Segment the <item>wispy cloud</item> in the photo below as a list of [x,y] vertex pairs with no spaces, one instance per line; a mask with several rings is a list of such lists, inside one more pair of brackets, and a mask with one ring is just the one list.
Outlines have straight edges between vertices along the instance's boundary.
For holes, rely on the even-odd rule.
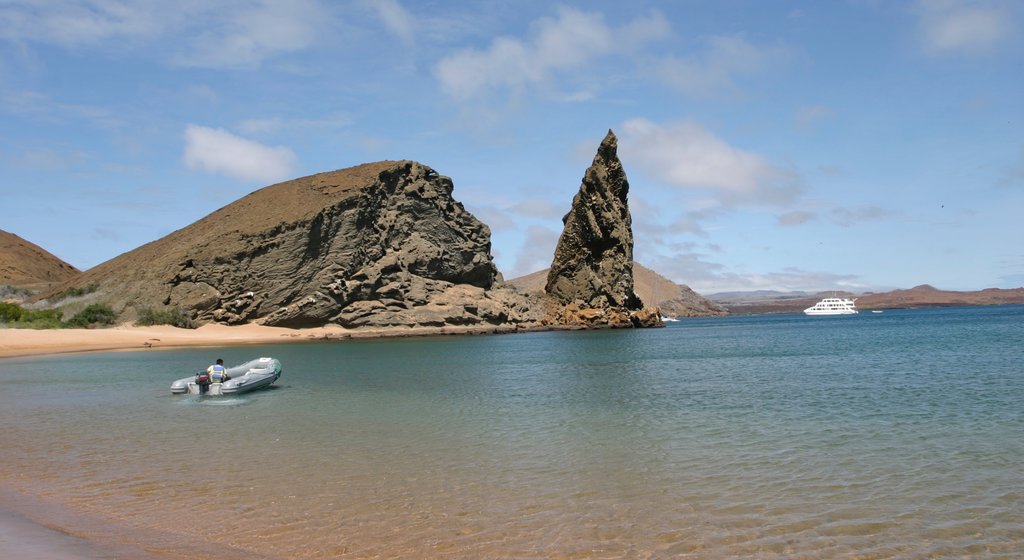
[[349,114],[342,113],[319,118],[297,118],[271,117],[248,119],[239,122],[237,128],[244,133],[258,135],[271,134],[286,130],[327,128],[332,129],[349,127],[354,121]]
[[89,0],[80,1],[60,0],[41,2],[30,0],[12,0],[5,3],[0,13],[0,37],[7,39],[44,42],[69,47],[87,46],[113,38],[141,38],[159,34],[168,21],[162,16],[170,14],[160,8],[162,3],[145,1]]
[[618,50],[628,49],[663,36],[668,33],[668,22],[657,13],[640,18],[621,27],[613,28],[606,23],[601,14],[563,7],[554,18],[546,17],[536,20],[531,26],[529,37],[525,39],[508,36],[497,37],[486,49],[464,49],[441,60],[434,69],[444,94],[459,100],[466,100],[497,92],[502,93],[520,94],[532,88],[544,86],[558,74],[571,72],[586,66],[596,59]]
[[956,0],[920,0],[919,5],[921,33],[925,48],[935,54],[948,53],[986,54],[993,51],[1008,38],[1012,30],[1010,14],[997,4]]
[[0,38],[23,43],[51,44],[67,48],[104,48],[121,52],[128,45],[161,45],[164,60],[181,66],[210,68],[257,67],[267,58],[276,54],[301,50],[312,44],[329,18],[328,11],[322,8],[317,0],[237,0],[226,3],[101,0],[54,0],[46,2],[14,0],[5,3],[0,12]]
[[326,13],[315,0],[265,0],[235,9],[211,14],[220,20],[218,25],[209,26],[184,50],[172,60],[182,66],[209,68],[256,67],[273,54],[299,51],[311,45],[316,39],[320,28],[328,18]]
[[292,176],[296,158],[294,153],[286,147],[271,147],[239,137],[222,129],[209,128],[189,123],[185,131],[185,146],[183,161],[189,169],[218,174],[248,181],[261,181],[269,183],[286,179]]
[[719,193],[720,201],[725,205],[748,204],[784,204],[793,200],[800,192],[799,178],[794,172],[774,164],[761,155],[732,146],[698,123],[691,121],[676,122],[662,125],[637,117],[624,123],[620,149],[628,161],[642,169],[644,173],[674,187],[704,189],[711,189]]
[[560,232],[542,225],[530,225],[526,232],[526,237],[521,247],[517,252],[512,269],[508,273],[508,278],[513,278],[541,270],[550,266],[558,240]]
[[415,18],[396,0],[363,0],[362,4],[376,15],[387,29],[406,44],[412,44],[415,34]]
[[669,56],[658,59],[651,64],[650,72],[658,79],[673,88],[693,97],[706,98],[721,96],[737,96],[743,94],[736,82],[741,78],[761,74],[787,66],[795,56],[790,48],[780,45],[754,45],[741,36],[717,36],[708,39],[706,49],[696,54],[685,56]]
[[670,256],[651,257],[645,264],[674,281],[688,285],[697,292],[706,295],[719,292],[769,290],[782,291],[814,291],[834,289],[861,291],[868,288],[860,277],[852,274],[840,274],[789,267],[777,271],[757,272],[731,270],[715,260],[713,256],[697,247],[681,247]]

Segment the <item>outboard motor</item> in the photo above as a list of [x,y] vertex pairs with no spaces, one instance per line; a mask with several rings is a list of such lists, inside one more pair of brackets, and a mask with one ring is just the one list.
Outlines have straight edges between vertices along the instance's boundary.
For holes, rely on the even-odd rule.
[[210,375],[205,371],[196,372],[196,377],[195,382],[199,389],[199,394],[205,394],[208,390],[211,383]]

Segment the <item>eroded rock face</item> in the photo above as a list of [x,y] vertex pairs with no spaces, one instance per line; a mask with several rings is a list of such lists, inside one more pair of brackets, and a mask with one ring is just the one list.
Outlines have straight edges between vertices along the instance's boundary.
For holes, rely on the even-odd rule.
[[[335,323],[347,326],[428,325],[490,323],[503,323],[500,313],[478,315],[466,310],[473,297],[463,292],[467,299],[463,302],[451,292],[455,286],[469,286],[483,292],[494,284],[497,273],[490,254],[490,231],[452,198],[452,181],[418,163],[404,162],[400,166],[383,172],[353,200],[325,209],[312,226],[299,234],[308,247],[300,254],[315,256],[308,280],[298,288],[300,296],[270,310],[264,322],[271,325],[305,326]],[[437,300],[447,294],[449,311],[445,315],[436,310]]]
[[130,311],[137,307],[176,307],[188,310],[195,320],[234,324],[257,321],[274,326],[305,327],[334,323],[349,327],[500,325],[530,316],[526,297],[495,287],[498,275],[490,253],[490,230],[452,198],[453,181],[416,162],[402,161],[374,163],[298,179],[261,189],[168,236],[112,260],[84,274],[81,283],[98,282],[117,311]]
[[574,198],[571,209],[563,219],[564,226],[547,279],[545,292],[559,304],[552,309],[553,321],[565,325],[602,326],[656,326],[661,324],[655,309],[644,310],[643,304],[634,292],[631,219],[627,200],[629,185],[617,152],[617,140],[613,132],[609,131],[600,146],[591,166],[586,170],[580,189]]

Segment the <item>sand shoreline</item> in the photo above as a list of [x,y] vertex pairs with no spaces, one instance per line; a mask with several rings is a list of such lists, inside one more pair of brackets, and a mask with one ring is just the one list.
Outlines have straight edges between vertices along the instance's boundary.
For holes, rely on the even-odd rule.
[[82,352],[142,350],[158,348],[227,346],[232,345],[270,344],[324,340],[477,334],[499,334],[525,331],[511,326],[462,327],[394,327],[379,329],[348,329],[338,326],[294,329],[253,324],[234,326],[208,324],[195,329],[184,329],[168,326],[141,327],[125,325],[102,329],[54,329],[44,330],[0,328],[0,358],[25,357]]

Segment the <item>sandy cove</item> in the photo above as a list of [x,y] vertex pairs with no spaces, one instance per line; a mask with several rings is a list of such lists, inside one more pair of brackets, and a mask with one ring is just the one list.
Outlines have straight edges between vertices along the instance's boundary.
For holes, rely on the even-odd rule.
[[395,327],[383,329],[347,329],[334,325],[314,328],[294,329],[253,324],[230,326],[208,324],[195,329],[184,329],[168,326],[141,327],[125,325],[102,329],[59,329],[41,330],[0,328],[0,358],[66,353],[180,347],[199,347],[296,342],[315,340],[337,340],[355,338],[373,338],[464,334],[482,334],[516,332],[515,327]]

